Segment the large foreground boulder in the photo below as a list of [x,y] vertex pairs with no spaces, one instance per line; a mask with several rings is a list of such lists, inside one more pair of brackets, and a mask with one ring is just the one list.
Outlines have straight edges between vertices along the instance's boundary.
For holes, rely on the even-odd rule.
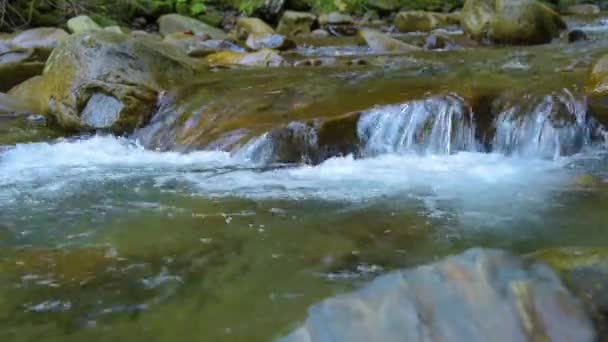
[[532,341],[595,341],[595,332],[591,321],[581,305],[562,284],[558,276],[544,264],[528,262],[498,250],[472,249],[434,264],[397,272],[383,276],[359,291],[329,299],[311,308],[305,324],[281,341],[287,342],[340,341]]
[[180,51],[157,40],[141,36],[136,37],[104,31],[91,31],[72,36],[57,47],[48,60],[41,82],[37,87],[43,97],[48,100],[48,111],[63,128],[78,130],[107,129],[118,134],[129,132],[144,124],[154,109],[158,95],[171,84],[193,73],[199,66],[196,61],[188,57]]
[[560,31],[566,28],[564,21],[551,9],[545,5],[535,0],[467,0],[461,13],[461,23],[466,33],[474,39],[502,44],[540,44],[547,43],[559,35]]

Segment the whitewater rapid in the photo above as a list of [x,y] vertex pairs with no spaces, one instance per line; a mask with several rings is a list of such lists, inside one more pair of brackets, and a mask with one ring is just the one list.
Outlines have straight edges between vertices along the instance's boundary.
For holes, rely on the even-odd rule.
[[563,180],[564,168],[570,158],[552,160],[510,157],[495,153],[461,152],[449,155],[387,154],[369,158],[355,159],[351,156],[330,159],[317,166],[302,165],[292,166],[263,167],[246,159],[233,156],[228,152],[204,151],[185,153],[149,151],[126,139],[107,136],[94,136],[86,139],[66,140],[53,143],[41,143],[21,144],[0,153],[0,187],[4,193],[8,190],[35,191],[60,191],[63,186],[71,186],[106,180],[153,178],[157,187],[168,181],[177,180],[188,182],[194,191],[207,196],[239,196],[259,198],[292,198],[296,199],[313,198],[333,200],[358,200],[379,196],[386,196],[413,190],[435,191],[438,195],[454,195],[469,196],[488,191],[520,185],[532,188],[541,187]]

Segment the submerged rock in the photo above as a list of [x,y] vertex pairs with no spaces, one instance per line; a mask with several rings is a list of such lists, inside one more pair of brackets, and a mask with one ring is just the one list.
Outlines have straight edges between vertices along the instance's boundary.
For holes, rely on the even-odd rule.
[[222,30],[195,19],[176,14],[169,14],[161,16],[158,20],[159,30],[162,35],[166,35],[181,32],[191,32],[200,35],[206,35],[214,39],[224,39],[228,38],[227,34]]
[[359,39],[365,42],[373,52],[378,53],[395,53],[417,51],[422,50],[419,47],[405,43],[396,39],[390,37],[380,32],[373,30],[365,29],[359,31],[358,35]]
[[207,56],[206,61],[209,65],[217,67],[230,67],[237,66],[260,67],[275,67],[283,65],[285,61],[276,51],[268,49],[263,49],[258,52],[244,53],[229,51],[225,51],[211,54],[212,55]]
[[508,1],[494,0],[467,0],[461,14],[461,23],[466,33],[476,40],[488,40],[495,43],[504,44],[540,44],[547,43],[559,35],[560,30],[566,29],[566,25],[560,17],[551,9],[545,5],[535,0],[512,0]]
[[100,30],[103,28],[89,17],[85,15],[81,16],[75,17],[68,20],[67,24],[68,30],[72,33],[78,33],[87,31]]
[[193,73],[199,66],[196,62],[172,47],[161,42],[143,37],[135,37],[103,31],[95,31],[74,35],[60,44],[50,57],[44,72],[41,86],[43,93],[39,95],[48,100],[50,113],[63,128],[78,130],[107,129],[118,134],[131,132],[135,128],[144,124],[154,109],[158,95],[167,85]]
[[459,24],[459,21],[453,17],[446,14],[420,11],[408,11],[404,12],[401,12],[397,14],[394,20],[395,25],[401,32],[423,32],[430,31],[435,29]]
[[316,20],[316,15],[307,12],[285,11],[278,25],[277,30],[278,33],[288,36],[295,36],[310,33],[313,25]]
[[572,43],[580,41],[584,41],[589,40],[589,39],[586,33],[582,30],[578,29],[574,29],[574,30],[568,32],[567,39],[569,43]]
[[554,341],[594,341],[595,335],[592,323],[582,306],[565,288],[556,274],[545,265],[526,261],[502,251],[483,249],[471,249],[459,255],[450,257],[436,263],[393,273],[380,277],[359,291],[328,299],[312,307],[303,326],[280,340],[284,342],[343,341],[513,341],[547,340]]

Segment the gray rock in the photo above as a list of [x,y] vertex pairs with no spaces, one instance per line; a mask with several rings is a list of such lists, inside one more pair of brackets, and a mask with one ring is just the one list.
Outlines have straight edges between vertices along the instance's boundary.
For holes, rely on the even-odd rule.
[[174,33],[185,32],[191,32],[200,35],[207,35],[213,39],[226,39],[227,35],[223,30],[214,27],[195,19],[176,14],[168,14],[162,16],[158,19],[159,31],[162,35],[166,35]]
[[285,342],[340,341],[464,341],[595,341],[595,333],[590,319],[577,299],[572,297],[552,270],[543,264],[528,262],[502,251],[483,249],[471,249],[459,255],[447,258],[442,261],[410,270],[396,272],[380,277],[367,286],[356,292],[328,299],[312,307],[304,325],[279,341]]
[[89,17],[85,15],[75,17],[68,20],[67,24],[68,30],[72,33],[76,33],[88,31],[99,30],[103,29],[98,24]]

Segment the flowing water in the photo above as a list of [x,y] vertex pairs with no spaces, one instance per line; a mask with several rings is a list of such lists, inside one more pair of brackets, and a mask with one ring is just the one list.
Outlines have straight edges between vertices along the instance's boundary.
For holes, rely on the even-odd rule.
[[[580,73],[558,75],[567,86],[493,102],[490,117],[470,106],[468,100],[455,93],[419,96],[412,100],[401,94],[360,109],[358,105],[393,87],[398,77],[380,75],[381,85],[367,83],[365,91],[347,89],[351,101],[339,98],[339,107],[361,110],[355,129],[357,153],[333,157],[316,165],[271,163],[277,142],[263,130],[232,152],[212,151],[170,152],[143,148],[136,140],[100,135],[0,146],[0,339],[4,341],[269,341],[286,333],[306,317],[306,309],[316,301],[357,287],[388,270],[420,264],[474,246],[497,247],[523,253],[556,246],[605,246],[608,242],[605,223],[608,219],[608,160],[603,127],[587,116],[585,100],[568,81]],[[297,89],[277,92],[260,81],[259,90],[277,107],[303,94]],[[298,121],[286,123],[291,130],[305,130],[305,143],[312,146],[320,140],[316,131]],[[548,80],[529,80],[535,84],[550,83],[554,74],[548,73]],[[501,66],[504,50],[487,52],[498,56]],[[242,87],[227,100],[234,102]],[[312,94],[324,99],[323,89]],[[161,121],[176,126],[178,119]],[[347,79],[333,85],[354,84]],[[263,111],[274,105],[262,104]]]

